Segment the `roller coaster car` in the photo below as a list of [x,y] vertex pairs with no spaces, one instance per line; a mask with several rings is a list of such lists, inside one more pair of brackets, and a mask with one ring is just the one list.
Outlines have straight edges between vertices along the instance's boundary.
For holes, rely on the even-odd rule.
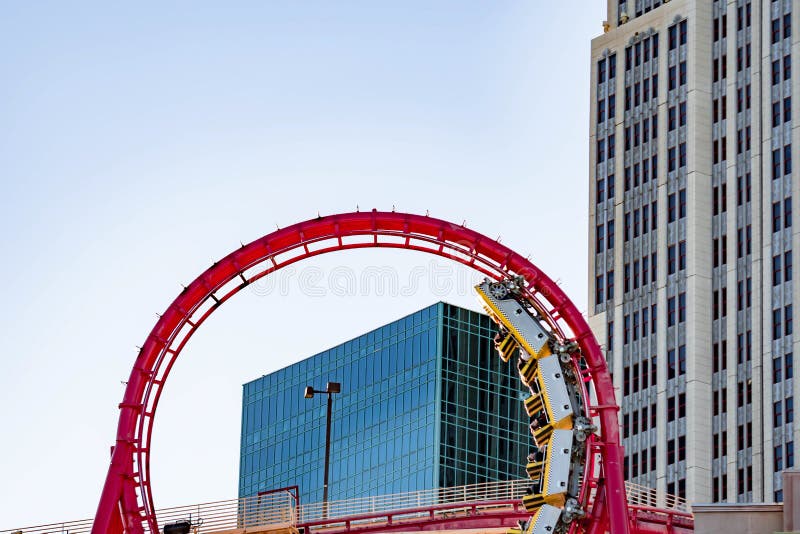
[[550,441],[543,454],[543,471],[539,468],[541,474],[532,486],[531,492],[523,497],[523,505],[527,511],[533,513],[546,504],[554,506],[563,507],[566,501],[571,469],[571,459],[573,440],[573,430],[555,430]]
[[503,328],[501,326],[498,332],[494,339],[494,345],[502,360],[507,363],[514,354],[519,349],[519,345],[513,335]]
[[548,505],[542,505],[531,518],[528,523],[524,534],[553,534],[558,524],[561,514],[561,509]]
[[573,425],[573,409],[568,390],[563,378],[563,373],[557,356],[552,355],[540,359],[537,364],[530,380],[530,387],[531,395],[524,402],[527,413],[532,418],[531,425],[531,432],[538,446],[544,446],[553,430],[558,429],[571,429]]
[[[530,312],[527,306],[516,299],[505,282],[492,282],[487,279],[475,287],[484,308],[493,321],[499,325],[513,337],[515,342],[528,354],[537,358],[551,354],[549,345],[550,335]],[[505,351],[501,351],[501,356],[506,362],[510,356],[506,357]]]
[[530,479],[535,480],[539,480],[542,474],[545,458],[546,447],[542,447],[528,455],[528,461],[526,465],[526,470]]

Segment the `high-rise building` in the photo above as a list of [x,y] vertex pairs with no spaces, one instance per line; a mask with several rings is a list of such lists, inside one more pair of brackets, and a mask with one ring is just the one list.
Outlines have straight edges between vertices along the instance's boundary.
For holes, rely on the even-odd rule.
[[800,302],[800,286],[792,281],[800,243],[800,228],[792,219],[800,194],[800,181],[791,161],[798,161],[799,121],[792,119],[792,97],[800,93],[798,72],[791,72],[800,60],[800,4],[791,0],[609,0],[605,33],[592,41],[590,151],[590,323],[606,349],[620,401],[628,479],[700,502],[782,501],[780,470],[794,466],[800,427],[794,425],[794,399],[800,396],[800,383],[792,379],[800,348],[793,339],[793,302]]
[[488,316],[445,303],[441,302],[244,385],[239,493],[243,497],[263,491],[297,485],[303,502],[322,502],[326,412],[326,395],[304,399],[305,385],[324,390],[326,382],[341,382],[341,393],[333,396],[329,500],[420,490],[526,477],[525,463],[531,442],[517,368],[503,363],[494,350],[493,339],[496,330]]

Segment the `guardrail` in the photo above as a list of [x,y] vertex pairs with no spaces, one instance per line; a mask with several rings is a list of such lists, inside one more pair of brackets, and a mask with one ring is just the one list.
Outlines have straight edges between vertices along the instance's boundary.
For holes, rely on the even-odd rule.
[[[316,524],[348,517],[372,515],[385,515],[408,510],[407,518],[428,516],[430,512],[422,510],[442,506],[451,510],[458,509],[457,505],[463,503],[465,511],[471,508],[470,503],[489,503],[521,499],[530,485],[530,480],[523,479],[510,481],[496,482],[351,499],[324,503],[313,503],[297,506],[291,491],[279,492],[236,499],[159,509],[157,515],[161,526],[180,520],[190,520],[199,527],[196,532],[200,534],[229,529],[258,526],[272,526],[279,528],[312,523]],[[650,488],[626,482],[628,504],[640,507],[656,507],[685,514],[691,513],[690,507],[686,501],[676,496],[659,493]],[[0,530],[0,534],[87,534],[91,532],[92,519],[80,520],[6,530]]]
[[654,489],[629,482],[625,483],[628,504],[649,507],[657,507],[687,513],[691,513],[691,507],[687,501],[679,496],[658,492]]

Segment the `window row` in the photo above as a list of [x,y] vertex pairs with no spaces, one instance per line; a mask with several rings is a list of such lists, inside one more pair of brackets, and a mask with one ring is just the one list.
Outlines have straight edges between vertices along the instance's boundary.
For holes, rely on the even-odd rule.
[[782,81],[788,81],[791,77],[791,55],[787,55],[782,59],[777,59],[772,62],[772,85],[778,84]]
[[655,71],[652,76],[644,78],[641,82],[636,82],[625,87],[625,110],[628,111],[642,104],[658,98],[658,75]]
[[[792,120],[792,97],[788,96],[781,102],[780,100],[772,103],[772,127],[774,128]],[[784,114],[780,114],[782,110]]]
[[627,455],[626,460],[624,463],[624,475],[626,480],[629,480],[629,475],[636,478],[640,474],[644,475],[649,471],[654,471],[656,468],[656,447],[654,446],[649,449],[649,456],[646,449],[640,452],[635,452],[631,455]]
[[683,20],[673,25],[668,28],[668,38],[669,50],[673,50],[677,48],[678,45],[685,45],[687,42],[687,21]]
[[616,75],[616,54],[612,54],[605,58],[598,60],[598,84],[603,83],[608,79],[609,80],[614,79]]
[[657,180],[658,176],[658,165],[657,154],[653,154],[649,161],[645,158],[642,162],[635,163],[631,166],[624,167],[624,187],[626,192],[640,185],[647,183],[650,179]]
[[668,90],[675,90],[679,86],[683,86],[687,84],[687,65],[686,61],[682,61],[677,66],[673,65],[668,68]]
[[[746,383],[741,381],[737,382],[737,407],[740,408],[752,404],[752,380],[748,379]],[[740,425],[738,435],[740,440],[742,439],[743,429]],[[738,450],[742,450],[745,447],[741,446],[741,441]],[[751,444],[747,445],[751,447]]]
[[720,17],[715,17],[712,22],[713,30],[713,39],[715,42],[727,36],[727,14],[724,14]]
[[742,258],[752,253],[752,228],[749,224],[742,228],[737,229],[737,258]]
[[685,218],[687,211],[687,194],[686,189],[681,189],[677,192],[668,194],[667,201],[667,215],[668,223],[674,222],[679,219]]
[[[667,464],[670,465],[676,463],[676,451],[677,453],[677,462],[684,461],[686,458],[686,436],[679,436],[677,440],[673,439],[667,441]],[[668,493],[670,492],[668,488]]]
[[[774,447],[773,464],[773,469],[776,473],[781,471],[784,469],[790,469],[794,467],[794,452],[793,441],[789,441],[784,445],[779,445]],[[785,465],[784,462],[784,456],[785,458]]]
[[723,387],[721,390],[712,392],[712,415],[716,416],[722,413],[727,413],[727,387]]
[[626,295],[630,291],[643,287],[649,283],[655,283],[657,279],[657,253],[652,253],[649,257],[646,255],[639,260],[635,260],[631,263],[625,263],[623,269],[623,290]]
[[634,66],[639,66],[644,62],[658,57],[658,34],[641,39],[639,42],[625,48],[626,71],[629,70]]
[[641,0],[636,2],[636,10],[635,12],[637,17],[642,15],[660,6],[662,2],[659,0]]
[[793,314],[792,305],[788,304],[782,308],[777,308],[772,311],[772,339],[775,340],[779,339],[783,336],[788,336],[792,334],[793,328]]
[[668,109],[668,131],[674,131],[677,127],[686,125],[687,106],[686,102],[680,102],[677,106],[673,106]]
[[[747,466],[747,468],[741,468],[737,470],[737,495],[742,496],[748,491],[752,491],[753,483],[752,466]],[[746,472],[746,478],[744,477]]]
[[684,142],[675,147],[668,148],[668,172],[673,172],[678,168],[684,168],[687,164],[687,144]]
[[[654,304],[649,307],[645,307],[640,311],[636,311],[631,314],[625,314],[623,317],[623,340],[624,344],[646,337],[649,333],[655,335],[657,327],[657,306]],[[648,387],[646,381],[642,387]],[[638,385],[638,373],[637,374],[636,382]],[[655,381],[655,375],[653,375],[653,381]]]
[[669,245],[667,251],[667,274],[674,274],[678,271],[686,270],[686,241],[681,241],[677,244]]
[[726,339],[721,341],[712,343],[713,372],[715,373],[727,369],[727,343]]
[[724,54],[719,57],[712,60],[712,78],[713,82],[718,82],[727,78],[727,55]]
[[737,130],[737,155],[742,154],[747,151],[751,150],[751,127],[749,126],[744,127],[744,128]]
[[752,360],[752,330],[747,330],[746,332],[737,334],[736,338],[737,342],[736,346],[737,356],[737,363],[742,364]]
[[[646,359],[640,363],[636,363],[631,366],[624,366],[623,371],[623,391],[625,396],[629,395],[631,392],[636,393],[657,384],[657,360],[655,354],[650,360]],[[644,428],[646,431],[646,424],[643,423]],[[646,307],[643,312],[647,311]],[[646,407],[644,412],[646,415]],[[655,305],[653,309],[655,312]]]
[[598,164],[603,162],[607,159],[611,159],[614,157],[615,149],[615,138],[614,134],[610,134],[606,139],[597,139],[597,145],[596,158]]
[[723,95],[719,98],[713,99],[712,104],[712,121],[716,123],[727,118],[727,95]]
[[737,176],[737,206],[742,206],[746,202],[751,202],[751,175],[748,171],[744,176]]
[[739,46],[737,49],[737,72],[740,72],[744,70],[744,68],[751,68],[751,45],[752,44],[748,43],[743,46]]
[[737,31],[741,31],[744,26],[751,27],[752,13],[751,3],[749,1],[743,6],[740,5],[737,9]]
[[736,92],[737,96],[737,113],[742,113],[746,108],[747,110],[751,109],[751,86],[752,85],[748,84],[743,87],[739,87]]
[[615,94],[611,94],[605,99],[600,99],[597,104],[597,122],[602,124],[606,119],[606,111],[608,120],[615,118],[616,102]]
[[793,397],[790,396],[785,399],[779,399],[773,403],[773,428],[777,428],[785,424],[789,424],[793,422],[794,414],[793,401]]
[[712,438],[712,451],[713,459],[717,459],[723,456],[727,456],[727,431],[723,431],[720,433],[715,433]]
[[724,136],[716,140],[712,140],[712,163],[716,164],[727,161],[727,138],[728,137]]
[[773,384],[778,384],[784,379],[788,380],[793,378],[793,353],[790,352],[783,355],[780,355],[773,357],[772,364],[773,380]]
[[624,214],[624,241],[626,242],[645,234],[652,230],[657,230],[657,202],[655,201],[650,204],[646,204],[640,208],[635,209]]
[[772,285],[776,286],[782,283],[792,280],[792,251],[788,250],[782,254],[775,255],[772,259]]
[[771,43],[773,44],[777,43],[782,39],[788,39],[791,35],[791,14],[789,13],[772,20],[771,25]]
[[686,417],[686,393],[680,393],[676,396],[669,396],[667,399],[667,421],[671,422],[676,420],[676,418],[682,418]]
[[737,311],[742,311],[746,308],[750,308],[752,305],[752,277],[748,277],[744,280],[739,280],[737,283]]
[[686,349],[685,345],[681,345],[676,349],[668,349],[667,354],[667,378],[672,379],[686,374]]
[[727,184],[723,182],[721,186],[714,186],[712,189],[712,215],[717,215],[727,211]]
[[722,264],[726,264],[728,261],[728,235],[724,235],[719,238],[715,237],[712,242],[712,249],[714,267],[718,267]]
[[712,319],[715,320],[727,316],[727,287],[723,287],[712,292]]
[[625,127],[624,134],[625,150],[629,150],[649,141],[651,137],[654,141],[657,137],[657,115],[653,115],[652,119],[644,118],[641,122],[637,122],[630,126]]
[[667,300],[667,327],[675,326],[678,323],[682,323],[686,321],[686,292],[680,292],[677,296],[669,297]]
[[[772,151],[772,179],[778,179],[785,175],[790,175],[792,171],[792,161],[791,144],[789,144],[780,149],[776,149]],[[783,174],[781,171],[781,165],[783,162]]]
[[611,250],[614,248],[615,236],[615,225],[614,220],[610,220],[604,224],[600,224],[596,226],[595,241],[595,253],[600,253],[606,250]]
[[614,271],[610,270],[604,275],[600,275],[596,276],[595,295],[595,304],[599,305],[603,303],[607,300],[612,300],[614,297]]
[[[623,434],[624,437],[637,436],[640,431],[640,426],[642,432],[646,432],[650,428],[656,429],[657,425],[657,405],[654,403],[649,406],[646,406],[641,409],[641,412],[634,410],[630,415],[626,413],[623,417],[624,421]],[[629,425],[629,419],[631,424]]]
[[615,176],[612,174],[605,178],[597,178],[596,197],[597,204],[603,202],[607,199],[612,199],[615,195]]

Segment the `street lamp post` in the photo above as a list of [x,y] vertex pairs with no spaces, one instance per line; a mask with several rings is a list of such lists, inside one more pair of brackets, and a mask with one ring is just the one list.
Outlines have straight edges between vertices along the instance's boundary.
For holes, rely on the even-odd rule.
[[329,473],[331,430],[332,404],[332,394],[341,392],[341,384],[337,382],[328,382],[325,391],[317,390],[310,386],[306,386],[304,396],[307,400],[314,397],[314,394],[327,394],[326,438],[325,445],[324,475],[323,492],[323,518],[327,518],[328,506],[328,495]]

